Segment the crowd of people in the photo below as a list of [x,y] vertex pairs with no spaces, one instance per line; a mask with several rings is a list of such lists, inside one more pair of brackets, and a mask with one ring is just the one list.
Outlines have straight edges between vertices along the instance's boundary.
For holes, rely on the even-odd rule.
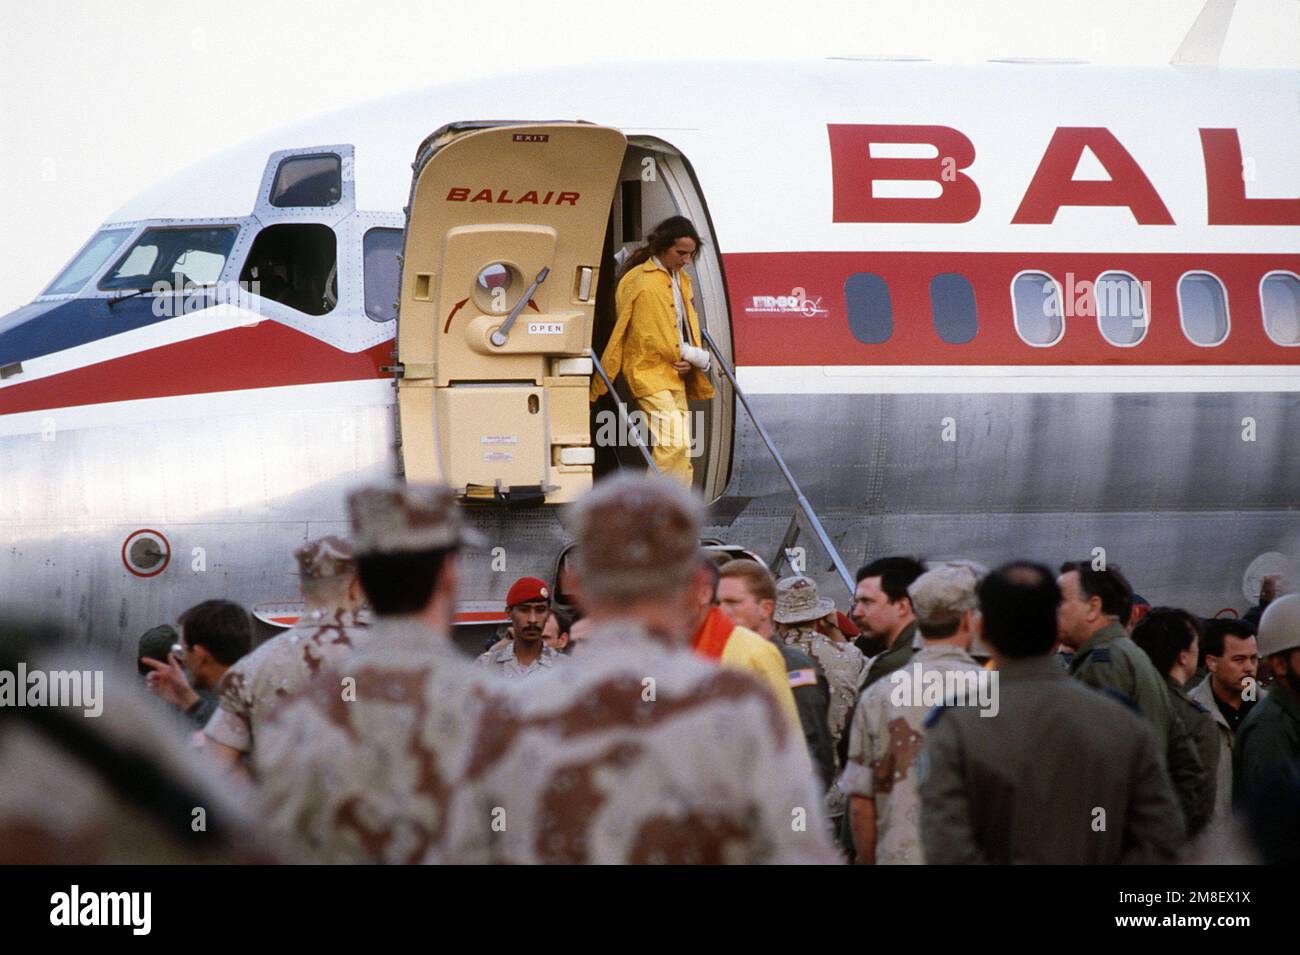
[[696,496],[673,481],[618,476],[602,483],[573,507],[576,555],[562,589],[577,606],[557,606],[554,587],[531,575],[513,582],[504,601],[508,621],[476,660],[453,645],[451,627],[468,533],[449,489],[403,484],[363,489],[351,495],[352,540],[325,536],[296,551],[305,610],[299,624],[253,648],[249,614],[232,601],[207,600],[140,638],[140,667],[148,687],[189,721],[194,745],[282,858],[335,862],[951,862],[1294,861],[1296,792],[1300,785],[1300,598],[1269,579],[1257,619],[1202,619],[1182,609],[1147,605],[1116,566],[1070,561],[1055,570],[1018,560],[990,571],[975,562],[883,557],[861,567],[847,614],[802,574],[777,579],[756,559],[714,561],[698,544],[704,509]]

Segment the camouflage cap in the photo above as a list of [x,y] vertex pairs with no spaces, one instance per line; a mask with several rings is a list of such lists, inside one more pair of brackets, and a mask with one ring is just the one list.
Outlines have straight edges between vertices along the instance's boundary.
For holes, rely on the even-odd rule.
[[349,495],[348,502],[355,553],[360,554],[378,554],[445,549],[482,543],[481,536],[465,526],[453,491],[444,484],[391,484],[361,488]]
[[597,600],[640,599],[684,587],[699,566],[699,537],[705,511],[698,497],[675,481],[641,476],[623,475],[604,480],[573,505],[570,515],[577,542],[574,564],[583,594]]
[[299,576],[305,579],[322,579],[350,575],[355,571],[355,562],[351,546],[348,542],[334,535],[328,535],[316,540],[310,541],[293,552],[299,568]]
[[773,618],[777,623],[792,624],[820,620],[836,610],[834,603],[830,598],[820,598],[816,583],[810,578],[802,575],[783,578],[776,584],[776,600]]
[[918,623],[940,625],[958,621],[964,612],[977,610],[976,589],[981,576],[975,566],[968,562],[949,562],[924,571],[907,589]]

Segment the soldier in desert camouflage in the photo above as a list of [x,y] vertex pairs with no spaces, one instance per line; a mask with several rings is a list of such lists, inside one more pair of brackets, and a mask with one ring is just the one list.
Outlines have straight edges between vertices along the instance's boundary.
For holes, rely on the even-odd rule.
[[500,680],[459,653],[450,640],[458,571],[458,551],[472,536],[462,525],[454,494],[444,486],[394,485],[359,490],[348,498],[358,573],[377,619],[364,644],[333,673],[314,681],[308,694],[283,706],[269,723],[254,753],[267,823],[315,861],[409,863],[440,861],[446,832],[447,807],[468,730],[486,697],[479,687]]
[[[849,732],[848,717],[856,706],[859,690],[866,673],[867,663],[860,650],[839,632],[834,601],[819,596],[815,581],[805,576],[792,576],[778,580],[776,603],[773,614],[778,638],[816,660],[825,674],[830,694],[827,722],[836,755],[836,773],[841,772],[844,748],[840,738]],[[848,796],[837,780],[825,793],[826,810],[837,830],[848,809]]]
[[329,536],[310,542],[295,551],[306,612],[295,627],[266,641],[227,670],[218,686],[219,706],[204,730],[208,749],[225,765],[245,767],[259,730],[273,708],[286,698],[294,695],[323,670],[334,666],[364,639],[364,630],[356,619],[364,599],[350,545],[337,537]]
[[853,717],[847,764],[840,784],[848,792],[856,860],[860,864],[923,864],[924,858],[920,835],[919,759],[925,732],[925,722],[933,708],[911,694],[897,693],[900,683],[914,671],[918,681],[921,673],[966,672],[972,689],[982,669],[968,653],[976,629],[978,572],[968,563],[948,563],[921,574],[907,590],[924,644],[905,666],[863,690]]
[[511,684],[506,700],[481,715],[453,818],[454,861],[522,863],[733,863],[834,861],[819,793],[801,740],[766,688],[749,676],[697,658],[689,651],[692,583],[705,573],[697,546],[704,508],[690,492],[672,482],[632,477],[609,478],[572,507],[570,524],[577,538],[577,595],[593,626],[585,650],[570,663],[536,679]]
[[[837,749],[842,734],[847,731],[847,716],[856,701],[866,667],[866,661],[859,649],[840,635],[833,601],[819,596],[816,582],[806,576],[793,576],[778,580],[776,604],[773,615],[778,635],[788,645],[793,646],[815,659],[822,667],[829,684],[831,697],[828,714],[828,724]],[[829,635],[818,627],[819,622],[839,639]]]

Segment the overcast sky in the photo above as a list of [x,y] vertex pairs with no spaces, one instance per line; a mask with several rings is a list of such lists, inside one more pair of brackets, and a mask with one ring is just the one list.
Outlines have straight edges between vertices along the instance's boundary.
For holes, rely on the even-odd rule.
[[[216,151],[301,119],[386,94],[447,81],[575,62],[692,58],[796,58],[835,55],[912,54],[950,62],[975,62],[1002,56],[1078,57],[1103,64],[1167,64],[1204,0],[756,0],[660,4],[613,0],[392,0],[318,0],[303,4],[245,0],[100,3],[44,0],[6,6],[0,41],[0,203],[6,228],[0,236],[0,315],[25,302],[44,287],[109,213],[151,184]],[[1224,66],[1300,67],[1300,1],[1240,0],[1221,60]],[[452,117],[429,117],[431,129]]]

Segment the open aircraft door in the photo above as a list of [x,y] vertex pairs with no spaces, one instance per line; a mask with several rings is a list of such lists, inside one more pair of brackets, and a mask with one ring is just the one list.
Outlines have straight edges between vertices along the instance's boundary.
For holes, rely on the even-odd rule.
[[593,461],[588,394],[592,370],[590,345],[599,269],[611,203],[626,146],[625,136],[615,129],[580,123],[551,122],[535,124],[456,124],[442,128],[423,143],[416,161],[406,227],[398,319],[398,409],[402,462],[409,481],[443,480],[470,501],[567,503],[591,486]]

